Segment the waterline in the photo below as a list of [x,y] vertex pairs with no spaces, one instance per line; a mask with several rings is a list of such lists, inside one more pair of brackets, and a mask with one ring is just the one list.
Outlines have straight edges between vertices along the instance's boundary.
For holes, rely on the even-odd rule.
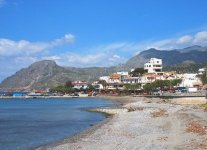
[[92,125],[97,123],[105,119],[104,115],[100,113],[83,111],[83,108],[94,107],[108,107],[113,106],[113,102],[101,99],[91,98],[80,98],[76,99],[55,99],[21,100],[1,100],[0,103],[0,147],[7,150],[19,149],[24,150],[59,141],[72,136],[81,132],[87,129]]

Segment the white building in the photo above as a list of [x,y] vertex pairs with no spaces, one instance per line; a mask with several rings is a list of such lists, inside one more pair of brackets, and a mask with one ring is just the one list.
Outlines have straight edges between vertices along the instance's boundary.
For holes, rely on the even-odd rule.
[[100,79],[98,80],[105,80],[108,84],[109,82],[110,76],[102,76],[98,78]]
[[151,57],[150,61],[144,64],[144,70],[147,70],[148,73],[152,73],[161,72],[162,70],[162,59],[152,58]]
[[201,68],[198,70],[198,74],[201,75],[205,73],[206,69],[207,68]]
[[92,85],[96,90],[100,90],[104,89],[103,85],[98,82],[100,81],[94,81],[92,84]]
[[82,81],[74,81],[73,83],[72,81],[73,88],[76,89],[84,89],[88,88],[88,82]]
[[183,87],[189,87],[187,88],[192,87],[198,86],[203,84],[202,83],[198,77],[197,78],[197,74],[183,74],[182,79],[182,81],[180,85],[178,86]]
[[117,72],[117,74],[121,76],[120,77],[121,82],[123,82],[124,78],[129,76],[129,73],[127,72],[121,71],[123,72]]
[[142,77],[126,77],[123,79],[123,83],[126,84],[134,84],[143,83],[142,80],[143,80]]
[[117,74],[118,73],[114,73],[110,75],[109,82],[107,83],[113,83],[111,84],[116,83],[121,83],[121,75]]
[[123,72],[118,72],[116,73],[122,76],[128,76],[130,74],[127,72],[121,71]]

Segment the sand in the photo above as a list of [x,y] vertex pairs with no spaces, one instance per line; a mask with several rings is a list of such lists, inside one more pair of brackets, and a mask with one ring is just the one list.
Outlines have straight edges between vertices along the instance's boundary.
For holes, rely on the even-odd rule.
[[184,98],[177,98],[171,99],[172,103],[180,104],[185,105],[195,105],[206,104],[207,103],[207,99],[204,97],[186,97]]
[[123,105],[118,108],[113,108],[113,110],[108,108],[97,110],[103,112],[108,112],[113,115],[112,117],[102,123],[97,125],[90,130],[85,133],[74,138],[68,139],[59,143],[39,148],[37,149],[58,150],[105,150],[143,150],[147,149],[160,150],[167,149],[171,150],[180,149],[207,149],[207,112],[203,111],[199,106],[191,105],[184,105],[172,104],[169,100],[165,101],[158,98],[130,97],[107,97],[107,99],[112,99],[121,102]]

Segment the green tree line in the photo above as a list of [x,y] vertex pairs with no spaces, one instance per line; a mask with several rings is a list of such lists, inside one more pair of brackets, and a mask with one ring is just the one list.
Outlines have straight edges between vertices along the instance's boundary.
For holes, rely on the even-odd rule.
[[59,85],[50,89],[51,92],[56,93],[61,93],[63,94],[68,93],[72,93],[77,92],[84,91],[85,93],[90,92],[94,90],[94,87],[92,85],[88,85],[88,88],[86,89],[80,88],[82,89],[74,89],[74,88],[71,81],[67,81],[64,85]]
[[166,88],[170,88],[171,87],[176,86],[182,82],[182,79],[175,79],[173,80],[157,80],[149,84],[144,85],[143,88],[145,91],[153,91],[158,89],[163,90]]

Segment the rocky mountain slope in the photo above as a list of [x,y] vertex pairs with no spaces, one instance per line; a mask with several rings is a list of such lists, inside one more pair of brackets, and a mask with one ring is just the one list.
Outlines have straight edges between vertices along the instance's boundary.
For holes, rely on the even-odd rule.
[[177,50],[161,50],[151,49],[144,51],[128,60],[126,63],[118,66],[110,67],[98,67],[84,68],[64,67],[58,66],[54,61],[46,60],[34,63],[27,68],[22,69],[6,79],[0,84],[0,88],[23,88],[28,89],[50,87],[56,86],[60,84],[64,84],[68,80],[74,81],[75,80],[82,80],[91,81],[98,78],[100,76],[107,75],[114,72],[119,71],[128,71],[132,68],[143,67],[144,63],[146,63],[151,57],[159,58],[163,59],[163,64],[166,68],[166,66],[176,66],[176,64],[196,63],[205,64],[207,63],[207,47],[194,46],[183,49]]
[[49,87],[53,87],[64,83],[69,80],[73,81],[74,80],[83,80],[90,81],[96,79],[98,79],[99,76],[104,75],[108,75],[110,70],[111,70],[111,72],[115,71],[112,67],[111,69],[107,68],[96,67],[88,68],[82,68],[64,67],[58,66],[54,61],[48,60],[44,60],[35,63],[29,66],[28,68],[22,69],[6,79],[0,84],[0,88],[20,88],[31,89]]
[[139,67],[143,67],[144,63],[145,63],[151,58],[156,57],[154,58],[159,58],[163,60],[163,65],[165,66],[169,66],[177,64],[180,64],[188,62],[195,63],[206,63],[207,61],[207,47],[195,46],[191,46],[193,47],[188,47],[183,49],[169,50],[158,50],[153,48],[148,50],[144,51],[128,60],[125,65],[125,68],[132,67],[130,68]]

